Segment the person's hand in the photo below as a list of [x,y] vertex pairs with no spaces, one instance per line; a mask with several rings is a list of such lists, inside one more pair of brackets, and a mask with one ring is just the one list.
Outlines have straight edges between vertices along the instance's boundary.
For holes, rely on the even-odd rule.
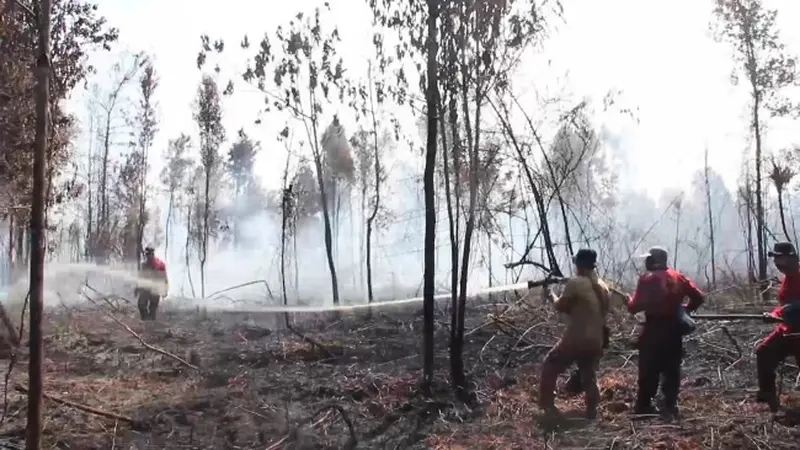
[[552,292],[549,285],[545,284],[546,285],[542,286],[541,293],[541,298],[543,302],[543,303],[548,304],[546,303],[551,303],[552,299]]

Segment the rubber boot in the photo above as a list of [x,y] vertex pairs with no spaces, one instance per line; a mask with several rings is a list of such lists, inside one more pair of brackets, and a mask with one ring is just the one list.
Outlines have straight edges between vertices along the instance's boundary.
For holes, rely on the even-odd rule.
[[764,391],[759,391],[756,395],[756,401],[760,403],[764,403],[768,405],[771,412],[775,413],[779,411],[780,406],[780,402],[778,396],[774,392]]

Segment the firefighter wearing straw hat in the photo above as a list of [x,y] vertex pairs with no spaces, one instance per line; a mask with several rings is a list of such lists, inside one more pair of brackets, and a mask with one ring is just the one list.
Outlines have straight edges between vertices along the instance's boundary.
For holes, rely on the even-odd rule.
[[[589,249],[580,249],[573,258],[577,276],[570,278],[565,285],[562,295],[553,301],[555,308],[569,317],[567,328],[561,338],[545,358],[540,379],[539,394],[540,406],[548,416],[558,416],[559,412],[554,403],[555,397],[555,389],[558,376],[574,363],[578,364],[581,385],[585,393],[586,416],[592,419],[596,417],[600,396],[596,375],[599,360],[602,355],[606,334],[605,328],[610,299],[608,287],[599,279],[595,270],[597,257],[596,251]],[[542,293],[547,297],[553,297],[545,285]]]

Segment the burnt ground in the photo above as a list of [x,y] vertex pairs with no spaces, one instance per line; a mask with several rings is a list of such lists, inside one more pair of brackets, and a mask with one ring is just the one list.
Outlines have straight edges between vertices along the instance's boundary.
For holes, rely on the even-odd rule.
[[[437,380],[433,399],[426,399],[419,393],[421,324],[419,308],[376,311],[370,316],[349,314],[294,317],[305,338],[281,327],[283,316],[236,313],[166,312],[156,323],[141,323],[132,310],[88,309],[52,312],[47,318],[45,344],[44,448],[83,449],[524,449],[553,448],[655,449],[782,449],[797,448],[800,430],[795,424],[800,398],[796,365],[782,367],[783,402],[789,412],[774,416],[750,399],[755,389],[753,345],[770,327],[752,323],[706,323],[689,339],[684,372],[681,421],[632,420],[628,412],[636,392],[636,354],[625,345],[634,327],[628,319],[616,327],[614,343],[603,360],[600,379],[603,401],[598,422],[581,420],[582,398],[559,397],[559,407],[571,418],[555,426],[542,423],[535,393],[541,361],[559,332],[556,318],[545,308],[516,309],[503,315],[504,323],[487,325],[487,314],[500,314],[504,306],[472,302],[467,319],[466,366],[478,400],[471,408],[456,401],[448,384],[448,311],[437,310]],[[27,355],[21,354],[9,379],[5,412],[0,435],[7,448],[17,448],[25,431]],[[84,405],[100,411],[85,412]]]

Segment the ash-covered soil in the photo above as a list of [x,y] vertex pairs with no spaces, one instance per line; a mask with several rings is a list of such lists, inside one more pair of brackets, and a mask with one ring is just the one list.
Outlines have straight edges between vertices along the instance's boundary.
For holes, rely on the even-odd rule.
[[[45,448],[84,449],[532,449],[543,448],[662,449],[795,449],[800,435],[794,408],[800,406],[796,366],[783,366],[783,401],[789,412],[774,416],[750,399],[755,390],[753,344],[770,329],[768,325],[749,323],[706,323],[688,340],[680,422],[659,419],[632,420],[628,413],[636,391],[636,353],[626,348],[634,324],[619,312],[613,345],[603,360],[601,374],[603,401],[600,420],[592,423],[581,419],[582,398],[559,397],[559,406],[572,418],[555,426],[541,423],[536,391],[541,360],[560,332],[557,318],[545,307],[516,308],[503,314],[506,303],[494,305],[484,301],[470,303],[467,320],[466,365],[478,402],[470,407],[456,401],[448,384],[449,311],[437,305],[437,382],[432,400],[420,395],[422,317],[418,306],[352,314],[295,315],[297,334],[283,327],[284,315],[184,312],[165,312],[156,323],[141,323],[132,309],[99,308],[52,312],[47,318],[45,345]],[[9,379],[5,415],[0,433],[7,445],[19,444],[25,426],[26,400],[20,389],[27,385],[27,354],[21,354]],[[488,314],[502,318],[502,322],[489,323]],[[82,405],[97,409],[91,412],[81,410]]]

